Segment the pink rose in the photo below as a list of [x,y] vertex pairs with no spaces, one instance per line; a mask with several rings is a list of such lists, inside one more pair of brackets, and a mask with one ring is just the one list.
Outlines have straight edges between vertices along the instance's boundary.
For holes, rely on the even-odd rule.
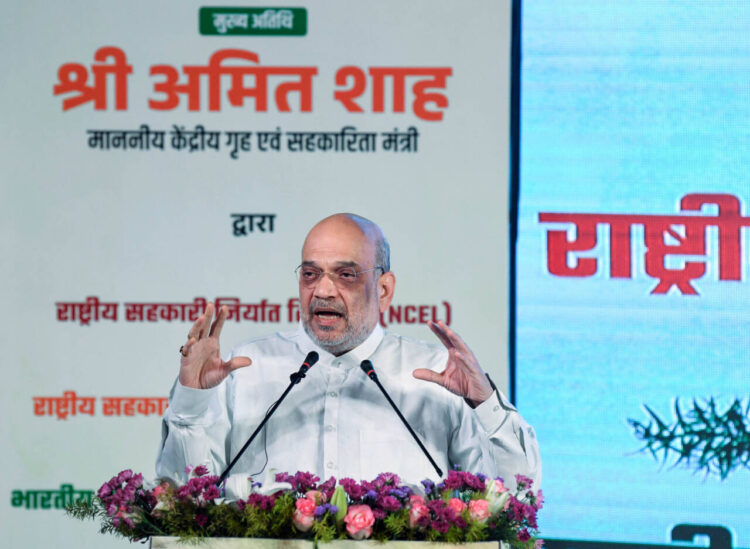
[[356,540],[360,540],[370,537],[375,519],[371,508],[367,505],[353,505],[348,508],[348,512],[344,520],[346,524],[346,528],[351,537]]
[[409,498],[409,504],[412,506],[418,504],[422,505],[426,505],[426,502],[424,497],[419,495],[411,495]]
[[153,495],[158,498],[160,496],[165,492],[168,486],[167,482],[160,484],[155,487],[152,492]]
[[305,494],[305,498],[313,501],[317,505],[321,504],[325,502],[325,495],[321,492],[317,490],[310,490]]
[[490,515],[489,508],[489,502],[484,499],[470,501],[468,506],[469,508],[469,514],[471,519],[476,522],[483,523],[487,522]]
[[316,506],[315,502],[312,499],[302,498],[295,501],[296,509],[293,516],[293,523],[297,530],[304,532],[310,530],[314,521],[314,513]]
[[418,502],[412,503],[409,514],[410,527],[413,529],[417,528],[419,526],[418,522],[424,517],[430,514],[429,508],[425,505]]
[[458,516],[465,510],[467,506],[464,502],[457,498],[452,498],[448,501],[448,505]]

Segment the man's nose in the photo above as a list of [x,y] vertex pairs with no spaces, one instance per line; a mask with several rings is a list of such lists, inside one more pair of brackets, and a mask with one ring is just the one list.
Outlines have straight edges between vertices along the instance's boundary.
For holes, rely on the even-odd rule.
[[314,296],[322,298],[326,298],[334,296],[338,294],[338,288],[333,279],[335,275],[334,273],[323,272],[314,289]]

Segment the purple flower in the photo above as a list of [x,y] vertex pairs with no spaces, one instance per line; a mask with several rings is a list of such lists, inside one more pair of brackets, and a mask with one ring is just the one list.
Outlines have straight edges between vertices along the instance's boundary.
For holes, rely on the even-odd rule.
[[453,490],[462,490],[469,489],[477,491],[483,491],[485,487],[484,481],[477,476],[468,472],[451,470],[444,482],[444,487]]
[[133,477],[133,472],[129,469],[121,471],[116,477],[118,485],[128,481],[129,480]]
[[515,477],[517,482],[518,490],[523,490],[531,487],[534,482],[530,478],[520,474],[516,474]]
[[255,507],[259,508],[263,510],[268,510],[272,509],[275,503],[275,496],[266,496],[259,494],[255,493],[250,495],[246,500],[246,504]]
[[297,492],[301,492],[303,493],[308,491],[317,489],[317,483],[320,479],[320,478],[308,472],[302,472],[298,471],[294,477],[294,481],[293,486]]
[[390,496],[382,496],[378,498],[377,503],[378,506],[388,511],[395,511],[400,510],[402,506],[398,499],[394,497],[389,495]]
[[203,476],[208,474],[208,468],[204,465],[199,465],[193,469],[193,474],[198,477]]
[[354,480],[348,477],[339,480],[339,484],[343,487],[346,493],[352,501],[356,501],[361,499],[367,491],[363,487]]
[[104,483],[100,488],[97,494],[97,495],[99,499],[103,499],[108,496],[112,493],[112,489],[108,483]]
[[427,527],[430,524],[431,520],[430,514],[424,514],[417,519],[416,524],[418,527],[423,528]]
[[203,496],[205,500],[209,501],[210,500],[219,499],[220,495],[219,489],[214,485],[209,486],[204,492]]
[[192,501],[200,505],[217,498],[221,495],[219,489],[215,485],[219,478],[213,474],[208,476],[197,476],[192,478],[184,485],[178,488],[176,493],[177,499],[184,501]]
[[293,490],[300,493],[304,493],[311,490],[317,490],[317,483],[320,479],[320,478],[308,472],[304,472],[298,471],[294,476],[290,475],[287,473],[278,473],[275,478],[276,482],[286,482],[292,485]]
[[281,473],[277,473],[275,477],[275,481],[278,482],[285,482],[291,484],[295,483],[294,482],[294,476],[284,472]]
[[522,542],[526,542],[530,540],[531,537],[527,529],[523,528],[518,532],[517,536],[518,540]]
[[386,472],[378,475],[374,482],[380,486],[387,485],[391,486],[400,484],[400,480],[399,476],[394,473]]
[[336,480],[332,475],[328,480],[318,486],[318,490],[322,492],[325,496],[325,499],[329,501],[332,496],[335,489]]
[[427,480],[422,480],[421,483],[423,486],[425,490],[425,495],[429,495],[433,492],[435,485],[431,480],[425,479]]
[[521,522],[525,522],[530,527],[535,529],[538,527],[537,518],[537,509],[532,505],[524,503],[513,496],[511,496],[509,510],[511,519]]
[[387,514],[385,510],[376,507],[372,509],[372,511],[373,515],[376,520],[381,520],[385,518]]
[[314,513],[315,518],[321,521],[325,514],[329,512],[334,515],[338,512],[338,507],[331,504],[326,503],[316,507]]
[[463,484],[463,481],[458,471],[451,470],[448,474],[447,478],[443,481],[444,487],[452,490],[456,490],[461,488]]
[[389,491],[389,495],[400,499],[404,499],[408,497],[409,493],[408,488],[404,487],[399,487],[401,488],[396,488],[392,489]]
[[142,489],[142,474],[134,475],[132,471],[128,469],[121,472],[99,488],[97,495],[108,516],[113,517],[112,524],[118,529],[123,523],[132,529],[135,525],[129,516],[132,512],[132,508],[136,505],[136,493],[140,495],[140,501],[147,509],[154,497],[146,497]]
[[369,499],[376,500],[378,497],[378,492],[374,490],[370,489],[364,494],[363,499]]
[[463,479],[464,484],[471,489],[477,491],[485,491],[485,484],[484,479],[477,475],[467,472],[462,472],[461,475]]
[[438,519],[431,522],[431,526],[433,529],[443,534],[447,533],[450,528],[450,524],[447,521]]
[[195,521],[198,525],[199,527],[203,527],[207,524],[208,520],[208,518],[205,514],[199,513],[195,515]]

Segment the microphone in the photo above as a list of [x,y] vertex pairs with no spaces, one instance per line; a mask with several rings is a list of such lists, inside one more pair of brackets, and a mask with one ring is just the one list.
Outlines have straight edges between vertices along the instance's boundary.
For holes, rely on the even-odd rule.
[[372,364],[370,360],[365,359],[361,362],[360,366],[364,373],[376,384],[398,416],[404,424],[427,458],[438,474],[439,479],[443,477],[443,473],[434,460],[419,438],[388,394],[380,382]]
[[303,363],[299,369],[296,373],[290,375],[290,380],[295,384],[299,383],[301,379],[305,377],[307,371],[319,360],[319,354],[315,351],[311,351],[306,357]]
[[290,375],[290,383],[279,399],[270,408],[262,421],[249,438],[236,456],[231,462],[220,476],[215,485],[221,484],[226,478],[232,468],[250,445],[290,391],[294,385],[298,384],[306,375],[306,373],[319,359],[319,354],[315,351],[311,351],[307,355],[303,363],[297,372]]

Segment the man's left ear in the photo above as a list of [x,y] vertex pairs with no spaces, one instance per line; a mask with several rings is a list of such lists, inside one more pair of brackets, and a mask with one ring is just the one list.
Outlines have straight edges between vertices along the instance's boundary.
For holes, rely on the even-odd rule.
[[378,282],[379,309],[382,314],[387,311],[393,298],[396,283],[395,276],[391,271],[384,273],[379,277]]

